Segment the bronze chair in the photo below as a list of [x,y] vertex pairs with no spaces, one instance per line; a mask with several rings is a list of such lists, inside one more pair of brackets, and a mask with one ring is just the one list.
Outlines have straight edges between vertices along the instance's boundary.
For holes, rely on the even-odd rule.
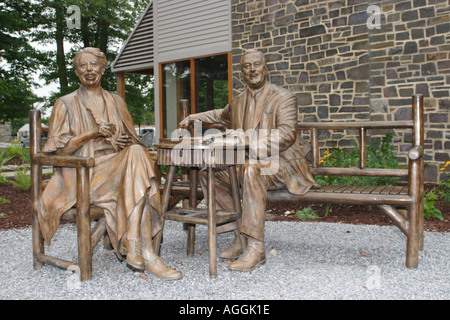
[[[65,269],[73,270],[74,266],[78,266],[80,274],[80,280],[83,281],[92,278],[92,252],[106,232],[106,223],[103,210],[90,204],[89,181],[89,171],[95,164],[94,158],[89,158],[73,156],[62,156],[45,154],[41,152],[42,144],[41,136],[42,132],[41,125],[41,115],[39,110],[30,110],[30,140],[32,207],[32,231],[33,253],[33,265],[35,269],[41,268],[44,264],[48,264]],[[76,221],[77,225],[78,253],[78,262],[69,261],[45,254],[44,247],[44,241],[40,227],[37,212],[37,204],[42,194],[44,187],[42,176],[42,166],[46,166],[75,168],[77,173],[77,200],[76,205],[64,213],[61,220],[72,221]],[[109,238],[105,236],[104,244],[105,248],[109,247],[108,242]],[[95,227],[91,231],[91,221],[97,220]]]

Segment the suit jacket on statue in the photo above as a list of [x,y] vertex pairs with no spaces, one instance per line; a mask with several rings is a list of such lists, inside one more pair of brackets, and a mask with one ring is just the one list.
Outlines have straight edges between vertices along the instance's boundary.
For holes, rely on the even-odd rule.
[[251,123],[245,126],[244,122],[247,102],[251,95],[248,88],[242,93],[231,101],[225,108],[213,110],[196,115],[197,119],[206,124],[220,124],[230,129],[239,130],[255,129],[259,133],[258,140],[258,146],[266,149],[268,157],[272,156],[271,151],[271,145],[276,138],[273,129],[277,129],[278,136],[279,168],[278,177],[283,176],[285,185],[289,192],[296,194],[304,194],[313,186],[318,187],[312,176],[307,162],[302,151],[298,138],[296,129],[298,120],[297,115],[298,106],[296,97],[287,90],[273,84],[267,81],[257,98],[255,109]]

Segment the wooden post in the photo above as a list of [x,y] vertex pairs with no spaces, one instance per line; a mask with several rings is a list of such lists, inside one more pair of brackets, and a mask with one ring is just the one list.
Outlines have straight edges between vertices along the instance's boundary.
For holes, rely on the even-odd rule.
[[179,102],[179,122],[185,119],[189,114],[188,107],[189,101],[186,99],[181,99]]
[[117,75],[117,94],[125,100],[125,72],[118,72]]
[[[189,203],[189,207],[194,208],[197,206],[197,202],[198,198],[197,196],[198,178],[198,168],[190,168],[190,188]],[[187,224],[187,256],[193,256],[195,249],[195,232],[196,228],[195,224]]]
[[367,142],[366,131],[364,127],[363,127],[359,129],[360,145],[360,167],[361,169],[365,169],[366,167],[366,156],[367,158],[366,151],[366,144]]
[[318,133],[318,129],[314,127],[310,130],[311,134],[311,138],[312,156],[312,166],[313,168],[317,168],[319,163],[320,154],[319,150]]
[[208,234],[209,260],[209,265],[210,277],[214,279],[217,277],[217,259],[216,236],[216,207],[215,178],[215,173],[214,168],[208,166],[207,171],[207,208],[208,214],[207,218]]
[[[183,229],[188,231],[187,255],[193,255],[193,250],[194,244],[191,240],[195,241],[195,225],[188,225],[186,222],[183,226]],[[178,112],[177,117],[178,124],[183,120],[189,115],[188,109],[188,105],[189,101],[186,99],[181,99],[179,102],[179,108]],[[181,167],[181,180],[185,182],[189,181],[189,168],[185,167]],[[189,199],[182,199],[182,207],[185,208],[189,207]],[[179,130],[179,136],[181,133]]]
[[41,115],[39,110],[31,110],[29,114],[30,126],[30,147],[31,163],[30,170],[32,190],[32,214],[31,218],[32,226],[33,259],[33,265],[36,270],[42,267],[43,263],[39,261],[38,256],[44,254],[44,245],[43,236],[41,232],[38,219],[37,204],[39,198],[42,192],[41,188],[42,176],[42,166],[37,164],[33,161],[35,154],[41,152]]
[[90,217],[89,169],[80,165],[77,169],[77,206],[78,246],[78,265],[80,269],[80,282],[92,278],[92,259],[91,240]]
[[170,198],[172,190],[174,180],[175,170],[175,166],[169,164],[168,168],[168,172],[166,177],[166,181],[164,187],[163,195],[161,203],[162,205],[163,225],[160,232],[154,237],[154,248],[156,253],[160,255],[160,249],[162,241],[164,225],[164,216],[168,210],[169,206]]
[[[408,229],[406,255],[406,266],[409,268],[417,268],[418,264],[418,251],[423,249],[423,196],[424,192],[423,179],[423,156],[422,156],[415,160],[409,159],[410,173],[408,182],[409,194],[412,198],[412,202],[408,207]],[[412,99],[413,141],[413,147],[419,147],[423,149],[424,145],[423,118],[423,95],[414,95]]]

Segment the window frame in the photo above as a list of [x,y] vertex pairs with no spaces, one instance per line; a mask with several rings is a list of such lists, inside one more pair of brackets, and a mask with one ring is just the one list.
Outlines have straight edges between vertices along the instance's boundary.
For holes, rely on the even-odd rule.
[[189,101],[190,105],[190,114],[195,114],[197,107],[198,90],[196,80],[195,60],[203,58],[216,56],[221,55],[227,55],[228,73],[228,102],[230,102],[232,98],[232,69],[231,52],[223,52],[214,54],[194,57],[163,62],[159,63],[159,92],[160,126],[160,139],[165,139],[163,134],[165,126],[165,112],[163,102],[164,96],[163,91],[164,93],[163,83],[165,79],[163,72],[163,66],[167,64],[175,63],[183,61],[189,61],[190,67],[190,87],[191,101]]

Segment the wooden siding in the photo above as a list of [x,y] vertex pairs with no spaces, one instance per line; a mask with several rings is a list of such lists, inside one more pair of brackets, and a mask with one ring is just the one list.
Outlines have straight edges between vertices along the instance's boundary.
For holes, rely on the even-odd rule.
[[157,17],[157,21],[155,25],[155,45],[159,62],[164,62],[168,61],[231,51],[231,12],[230,1],[218,0],[192,0],[188,1],[182,0],[174,0],[170,1],[161,1],[155,2],[155,17]]
[[154,59],[154,45],[153,40],[154,36],[153,15],[153,6],[151,1],[136,26],[124,45],[121,51],[112,65],[112,72],[143,70],[146,69],[153,69]]

